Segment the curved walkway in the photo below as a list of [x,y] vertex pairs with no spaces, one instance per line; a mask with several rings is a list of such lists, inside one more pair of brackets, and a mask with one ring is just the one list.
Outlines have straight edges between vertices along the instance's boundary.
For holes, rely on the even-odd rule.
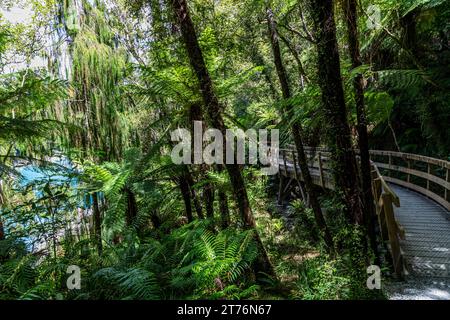
[[401,246],[406,264],[407,272],[415,276],[440,277],[450,277],[450,215],[445,209],[431,200],[413,191],[391,184],[390,186],[400,198],[401,206],[394,209],[396,218],[405,231],[405,239],[401,241]]

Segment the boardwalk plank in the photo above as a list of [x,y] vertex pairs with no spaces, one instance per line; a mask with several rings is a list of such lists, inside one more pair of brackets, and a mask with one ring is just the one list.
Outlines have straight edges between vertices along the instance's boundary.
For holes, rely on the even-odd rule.
[[408,190],[402,187],[391,185],[392,188],[400,198],[401,204],[400,208],[395,208],[396,217],[405,230],[405,239],[401,244],[405,259],[410,272],[414,275],[419,276],[430,276],[449,277],[450,263],[450,221],[446,218],[447,211],[439,205],[427,198],[413,191]]

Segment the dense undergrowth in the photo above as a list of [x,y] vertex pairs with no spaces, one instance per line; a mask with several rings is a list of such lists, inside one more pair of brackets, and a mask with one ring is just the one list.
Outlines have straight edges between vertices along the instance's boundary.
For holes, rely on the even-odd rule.
[[[364,299],[383,298],[382,293],[369,290],[364,286],[367,278],[365,261],[359,241],[358,231],[343,225],[342,221],[332,221],[336,211],[332,212],[335,205],[331,204],[327,212],[327,216],[336,233],[335,241],[341,246],[339,255],[330,256],[317,236],[310,210],[299,199],[282,207],[276,206],[271,198],[255,196],[267,194],[267,179],[257,179],[252,182],[253,203],[258,203],[256,214],[258,228],[277,274],[276,278],[261,274],[254,274],[252,266],[258,256],[252,230],[244,231],[237,229],[235,225],[220,231],[216,230],[211,220],[207,219],[181,225],[178,219],[164,222],[171,233],[150,230],[145,234],[138,235],[132,227],[123,229],[120,243],[108,242],[100,254],[90,248],[96,244],[92,238],[86,237],[77,240],[72,236],[66,236],[59,245],[55,256],[28,252],[25,242],[18,240],[4,240],[0,242],[0,255],[2,262],[0,269],[0,299],[230,299]],[[73,264],[81,269],[81,289],[67,290],[67,282],[71,274],[66,271]]]

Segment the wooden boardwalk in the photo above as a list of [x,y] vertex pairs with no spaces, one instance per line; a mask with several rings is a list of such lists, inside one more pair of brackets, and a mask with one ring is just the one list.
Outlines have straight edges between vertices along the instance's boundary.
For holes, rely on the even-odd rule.
[[415,276],[450,277],[450,215],[448,211],[428,198],[408,189],[397,186],[391,184],[391,187],[400,199],[401,206],[394,209],[396,218],[405,231],[405,239],[400,241],[407,272]]
[[[421,277],[441,277],[450,279],[450,162],[418,155],[379,150],[370,152],[373,158],[372,183],[377,210],[377,215],[382,235],[382,240],[388,245],[394,264],[394,270],[398,276]],[[302,189],[302,174],[297,162],[295,152],[291,149],[283,149],[279,161],[280,176],[279,199],[283,200],[283,194],[297,188]],[[334,189],[334,183],[331,175],[329,162],[330,154],[324,149],[312,151],[306,147],[309,158],[309,168],[314,184],[326,189]],[[304,189],[296,193],[304,195]]]

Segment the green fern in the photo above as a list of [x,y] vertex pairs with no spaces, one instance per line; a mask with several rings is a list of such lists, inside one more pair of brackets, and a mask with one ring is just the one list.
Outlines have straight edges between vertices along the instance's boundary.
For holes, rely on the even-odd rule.
[[107,283],[109,283],[117,289],[115,298],[120,298],[126,300],[132,299],[145,300],[151,300],[158,299],[159,295],[159,288],[155,276],[152,272],[139,268],[132,268],[124,270],[118,270],[114,268],[106,268],[98,271],[94,276],[94,278],[98,278]]
[[379,79],[379,84],[384,87],[395,89],[406,89],[417,86],[424,85],[429,74],[419,70],[384,70],[377,72]]

